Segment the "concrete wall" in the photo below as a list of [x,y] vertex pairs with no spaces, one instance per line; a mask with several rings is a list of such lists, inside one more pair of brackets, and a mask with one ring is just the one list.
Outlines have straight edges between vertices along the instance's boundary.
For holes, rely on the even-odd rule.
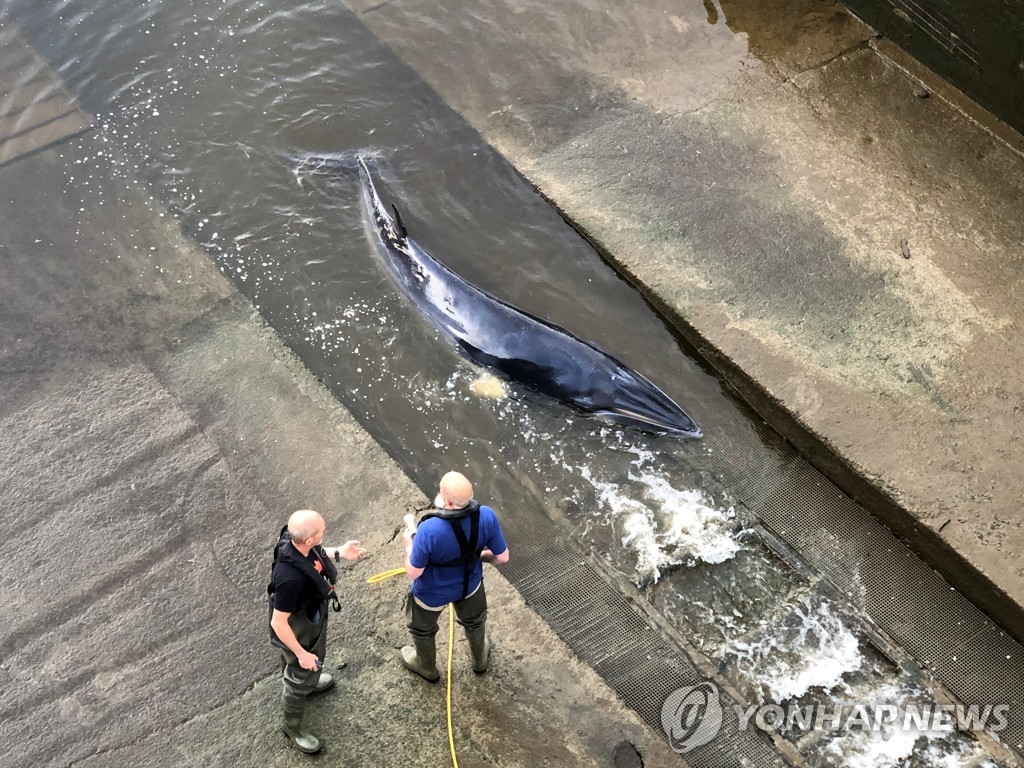
[[1024,131],[1024,0],[975,0],[971,3],[952,0],[842,0],[853,12],[1019,131]]

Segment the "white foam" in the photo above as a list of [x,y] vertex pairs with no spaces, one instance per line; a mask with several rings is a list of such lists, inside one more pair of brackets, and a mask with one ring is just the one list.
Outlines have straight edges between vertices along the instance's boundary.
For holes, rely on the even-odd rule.
[[965,765],[973,765],[977,768],[997,768],[996,762],[990,758],[986,758],[985,754],[977,745],[964,741],[948,749],[943,749],[943,744],[932,741],[928,746],[924,754],[930,766],[934,768],[960,768]]
[[847,732],[829,744],[824,752],[837,760],[836,764],[848,768],[890,768],[898,764],[903,759],[911,756],[919,734],[907,731],[864,731],[856,730]]
[[580,467],[580,474],[591,483],[597,492],[600,505],[611,513],[612,518],[622,520],[622,545],[633,549],[637,559],[635,569],[636,581],[641,584],[656,584],[667,567],[682,565],[692,565],[699,561],[715,564],[732,558],[741,547],[731,532],[731,522],[735,517],[734,509],[717,509],[704,494],[697,490],[676,490],[665,477],[652,473],[630,474],[631,485],[640,484],[639,495],[620,485],[595,479],[588,467]]
[[827,600],[815,606],[807,606],[806,612],[795,609],[802,622],[794,637],[792,629],[783,628],[753,644],[737,642],[727,648],[738,653],[740,669],[759,685],[759,693],[766,690],[770,701],[779,702],[800,697],[814,687],[829,691],[839,688],[849,689],[843,678],[845,673],[858,669],[863,660],[856,637],[832,611]]
[[856,728],[844,731],[829,744],[824,752],[845,768],[889,768],[913,757],[915,765],[923,765],[932,768],[958,768],[968,764],[983,768],[996,768],[994,764],[978,746],[959,735],[943,729],[906,729],[902,727],[908,704],[927,707],[935,703],[931,696],[922,690],[911,689],[897,683],[887,683],[858,697],[858,702],[867,707],[884,704],[897,707],[898,711],[894,724],[882,724],[877,730]]

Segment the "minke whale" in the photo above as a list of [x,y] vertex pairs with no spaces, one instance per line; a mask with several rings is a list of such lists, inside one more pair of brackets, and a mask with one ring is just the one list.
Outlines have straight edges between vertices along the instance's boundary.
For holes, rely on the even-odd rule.
[[416,305],[471,361],[492,369],[528,387],[612,423],[654,433],[699,438],[703,433],[689,415],[648,379],[589,342],[552,323],[507,304],[452,272],[409,236],[396,206],[392,205],[393,216],[385,209],[363,157],[356,157],[364,207],[378,248],[395,280]]

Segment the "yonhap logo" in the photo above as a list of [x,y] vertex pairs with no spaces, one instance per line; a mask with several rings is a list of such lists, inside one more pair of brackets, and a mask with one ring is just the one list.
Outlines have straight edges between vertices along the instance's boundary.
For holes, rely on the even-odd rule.
[[663,728],[668,736],[671,747],[677,752],[682,754],[708,743],[717,736],[722,727],[723,715],[718,688],[712,682],[704,682],[697,685],[677,689],[670,694],[663,705],[661,716]]

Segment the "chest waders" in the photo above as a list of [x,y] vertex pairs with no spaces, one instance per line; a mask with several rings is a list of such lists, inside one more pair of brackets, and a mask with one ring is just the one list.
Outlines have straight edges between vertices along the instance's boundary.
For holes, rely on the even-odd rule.
[[[275,567],[291,568],[307,585],[305,600],[289,617],[288,623],[300,645],[322,661],[325,657],[326,650],[328,603],[332,604],[335,611],[340,610],[340,602],[334,590],[338,570],[327,556],[322,546],[318,545],[311,550],[319,563],[321,570],[293,547],[285,525],[274,550],[271,579],[267,587],[269,616],[273,616],[275,587],[273,575]],[[313,671],[302,668],[294,652],[282,643],[271,625],[269,629],[272,644],[282,652],[282,729],[293,745],[301,751],[310,754],[318,752],[321,747],[320,740],[302,726],[307,699],[310,694],[326,691],[334,685],[333,678],[319,667]]]

